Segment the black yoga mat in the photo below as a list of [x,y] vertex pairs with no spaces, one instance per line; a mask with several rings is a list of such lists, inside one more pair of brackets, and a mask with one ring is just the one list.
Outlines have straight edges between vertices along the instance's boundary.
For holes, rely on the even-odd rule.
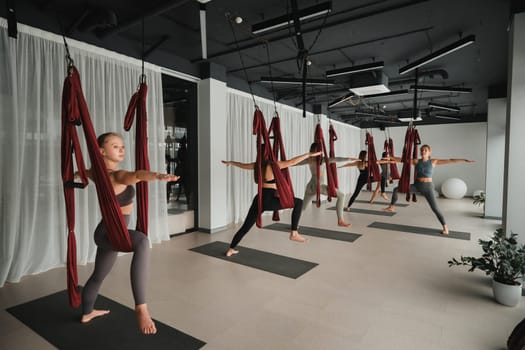
[[[362,235],[360,234],[330,230],[319,228],[300,226],[299,229],[300,234],[305,235],[336,240],[349,242],[353,242]],[[264,227],[265,229],[278,230],[276,231],[290,232],[290,225],[288,224],[275,223]]]
[[450,231],[448,235],[443,235],[440,228],[433,228],[423,227],[404,225],[394,224],[382,222],[374,222],[367,226],[380,229],[412,233],[450,238],[466,240],[470,240],[470,232]]
[[[361,203],[375,205],[380,205],[386,207],[391,204],[390,203],[390,202],[379,201],[375,201],[372,203],[366,200],[356,200],[353,202],[357,203]],[[399,203],[399,200],[398,203],[395,204],[396,207],[408,207],[409,205],[410,204],[403,203]],[[403,193],[402,195],[404,195]],[[404,199],[403,200],[404,202]]]
[[[397,212],[392,212],[380,210],[361,209],[359,208],[350,208],[350,211],[347,213],[367,214],[381,216],[386,216],[390,217],[395,215],[396,213]],[[336,210],[336,208],[334,207],[330,207],[326,209],[329,210]]]
[[99,295],[96,304],[96,309],[110,309],[110,314],[96,318],[86,324],[80,323],[81,310],[69,307],[67,290],[65,290],[14,307],[8,308],[7,311],[53,345],[60,349],[90,350],[115,349],[181,349],[194,350],[202,348],[206,343],[158,321],[154,321],[158,332],[154,335],[145,335],[140,333],[136,322],[135,311],[106,297]]
[[226,258],[225,253],[229,249],[229,244],[224,242],[216,241],[201,246],[189,249],[199,253],[235,263],[251,267],[283,276],[295,279],[299,277],[319,264],[279,255],[258,250],[240,246],[235,249],[240,251],[239,253]]

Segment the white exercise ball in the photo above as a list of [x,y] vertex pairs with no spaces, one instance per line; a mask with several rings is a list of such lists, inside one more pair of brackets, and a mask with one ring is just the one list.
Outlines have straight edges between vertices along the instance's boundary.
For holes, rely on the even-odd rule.
[[443,182],[441,187],[441,191],[446,198],[455,199],[459,199],[463,198],[466,193],[467,189],[466,183],[462,180],[458,178],[450,178]]

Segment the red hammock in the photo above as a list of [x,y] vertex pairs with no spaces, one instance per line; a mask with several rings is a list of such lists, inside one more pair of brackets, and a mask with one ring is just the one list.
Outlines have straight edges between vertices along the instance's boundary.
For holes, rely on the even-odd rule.
[[[104,223],[109,233],[108,237],[112,245],[116,250],[128,252],[132,250],[132,246],[127,228],[110,181],[104,161],[100,151],[85,100],[82,92],[79,74],[75,66],[69,66],[69,73],[64,82],[62,98],[62,129],[61,152],[61,166],[67,219],[68,235],[67,270],[67,280],[69,296],[69,302],[72,307],[78,307],[80,303],[80,296],[78,290],[78,284],[76,260],[76,243],[74,230],[75,222],[74,197],[73,187],[85,187],[88,183],[86,170],[80,148],[75,125],[83,125],[84,133],[88,151],[92,166],[92,172]],[[73,153],[74,151],[81,183],[74,183]]]
[[406,198],[408,202],[410,198],[410,189],[412,161],[413,159],[417,159],[417,146],[421,143],[417,129],[411,124],[407,129],[405,136],[405,139],[402,157],[403,166],[398,189],[399,193],[407,193]]
[[[263,161],[267,161],[272,168],[277,188],[277,194],[279,198],[282,209],[294,207],[294,195],[292,183],[287,169],[280,169],[277,163],[277,157],[279,152],[283,161],[285,157],[279,120],[278,116],[273,117],[271,130],[274,134],[274,150],[270,142],[269,133],[267,129],[263,114],[258,108],[255,109],[253,123],[253,134],[256,135],[257,155],[254,171],[256,171],[258,188],[258,214],[256,223],[258,228],[262,228],[261,213],[262,215],[262,189],[264,175],[262,167]],[[264,148],[261,147],[264,142]]]
[[[129,131],[133,123],[135,111],[136,112],[137,122],[135,140],[135,161],[137,170],[150,170],[150,165],[147,146],[147,111],[146,107],[147,87],[145,82],[141,81],[139,89],[131,98],[126,114],[124,124],[124,130]],[[143,181],[136,184],[137,194],[137,217],[136,230],[148,235],[148,183]]]
[[[330,122],[329,129],[330,151],[329,155],[331,159],[335,157],[335,148],[334,143],[338,138],[334,128],[332,124]],[[335,162],[331,162],[330,165],[333,180],[336,190],[338,187],[338,183],[337,166]]]
[[368,165],[368,179],[367,188],[370,189],[372,181],[380,181],[380,169],[378,165],[377,160],[374,144],[373,137],[368,131],[366,134],[366,139],[365,143],[368,147],[367,155]]
[[[385,140],[384,147],[384,151],[387,153],[388,157],[394,157],[394,150],[393,141],[390,137],[388,140]],[[400,177],[396,163],[391,163],[390,166],[390,174],[391,182],[394,182],[391,180],[399,179]]]
[[[317,145],[317,151],[322,151],[323,156],[325,160],[327,176],[328,202],[332,200],[330,199],[337,196],[337,188],[336,183],[337,179],[334,181],[333,169],[329,160],[328,154],[324,140],[323,132],[321,124],[317,124],[314,139]],[[320,202],[321,183],[320,178],[321,163],[322,157],[316,157],[317,169],[317,178],[316,201],[316,206],[320,207],[321,200]],[[331,153],[333,153],[333,147],[331,147]],[[332,140],[330,144],[333,144]]]

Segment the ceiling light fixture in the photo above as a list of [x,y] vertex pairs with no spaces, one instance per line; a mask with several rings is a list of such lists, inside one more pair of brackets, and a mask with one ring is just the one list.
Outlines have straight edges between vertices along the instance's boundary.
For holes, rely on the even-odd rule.
[[433,108],[447,110],[457,112],[461,111],[459,107],[449,105],[441,104],[433,102],[429,102],[428,105],[428,107]]
[[435,60],[436,60],[446,55],[469,45],[475,42],[475,35],[470,35],[431,54],[426,56],[411,63],[399,69],[399,74],[402,75]]
[[333,101],[328,104],[328,108],[331,108],[341,103],[345,102],[349,100],[354,96],[356,96],[352,93],[350,93],[346,95]]
[[[303,83],[303,79],[297,78],[280,78],[272,77],[274,78],[266,77],[261,77],[260,80],[261,83],[287,84],[294,85],[300,85]],[[331,86],[335,84],[335,82],[331,80],[319,79],[306,79],[306,85],[312,85]]]
[[362,97],[371,98],[387,96],[399,95],[403,94],[407,94],[410,92],[406,89],[401,89],[403,90],[396,90],[388,92],[383,93],[373,94],[364,96]]
[[404,122],[417,121],[421,121],[423,120],[422,117],[419,116],[415,118],[409,117],[404,117],[398,118],[399,121]]
[[[417,89],[419,91],[425,91],[440,92],[461,93],[471,93],[473,89],[469,88],[459,88],[455,87],[439,86],[417,85]],[[411,85],[409,89],[414,90],[416,87],[415,85]]]
[[440,119],[444,119],[457,120],[461,120],[461,116],[445,115],[436,115],[433,117]]
[[[273,30],[289,26],[293,24],[293,14],[288,14],[268,20],[252,25],[251,29],[253,34],[259,34]],[[327,14],[327,13],[331,12],[331,2],[329,1],[307,8],[298,11],[298,16],[300,21],[301,21]]]
[[384,67],[384,63],[385,62],[381,61],[379,62],[375,62],[367,64],[353,66],[342,68],[327,71],[326,73],[326,77],[329,78],[342,75],[353,74],[355,73],[367,71],[380,69]]

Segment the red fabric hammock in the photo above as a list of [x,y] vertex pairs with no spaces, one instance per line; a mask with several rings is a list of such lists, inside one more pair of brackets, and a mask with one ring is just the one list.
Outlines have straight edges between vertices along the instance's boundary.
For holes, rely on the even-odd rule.
[[[76,125],[82,125],[92,166],[92,172],[104,223],[109,233],[108,237],[113,247],[117,250],[127,252],[132,251],[132,246],[127,228],[110,181],[104,161],[98,146],[96,136],[82,91],[79,74],[75,66],[69,66],[69,73],[64,82],[62,98],[62,129],[61,152],[61,166],[66,210],[68,233],[67,274],[67,281],[69,296],[69,302],[72,307],[78,307],[80,303],[80,296],[78,290],[78,284],[76,260],[76,243],[74,229],[75,224],[74,195],[73,187],[85,187],[88,183],[86,170],[80,148],[76,129]],[[74,183],[73,151],[75,155],[81,183]]]
[[[330,122],[329,129],[329,136],[330,144],[329,157],[334,159],[335,155],[335,147],[334,142],[338,140],[338,137],[332,124]],[[338,187],[338,183],[337,166],[335,162],[331,162],[333,163],[330,163],[331,172],[334,184],[336,190]]]
[[417,158],[417,146],[421,143],[419,135],[417,130],[414,125],[410,125],[407,129],[405,136],[405,139],[402,157],[403,166],[398,189],[399,193],[406,193],[407,202],[410,198],[410,186],[411,178],[412,160]]
[[[394,149],[392,137],[387,140],[385,140],[384,147],[384,151],[387,153],[388,157],[394,157]],[[400,175],[398,171],[397,164],[395,163],[391,163],[390,166],[390,175],[391,181],[400,178]]]
[[368,167],[368,179],[367,188],[370,189],[372,181],[380,181],[380,169],[378,165],[373,138],[373,137],[368,131],[366,134],[365,146],[366,144],[368,147],[367,153]]
[[263,114],[258,108],[255,109],[253,123],[253,134],[256,135],[257,155],[254,169],[256,176],[256,181],[258,185],[258,214],[256,223],[258,228],[262,228],[261,213],[262,215],[262,188],[264,177],[262,166],[265,161],[272,167],[277,189],[277,194],[280,200],[281,208],[294,208],[294,196],[293,187],[287,169],[280,169],[277,163],[277,157],[280,152],[281,158],[285,157],[279,120],[277,116],[273,118],[272,123],[273,127],[271,129],[274,135],[275,151],[270,143],[269,133],[267,129]]
[[[337,179],[334,181],[333,171],[331,165],[332,165],[329,161],[328,153],[324,141],[324,137],[322,128],[321,124],[317,124],[314,139],[317,145],[317,151],[321,151],[325,161],[327,177],[328,201],[331,201],[331,198],[337,196],[337,188],[336,183]],[[316,206],[320,207],[321,199],[320,201],[321,183],[320,179],[321,163],[322,157],[316,157],[317,169],[317,178],[316,201]]]
[[[147,111],[146,107],[147,87],[146,83],[142,81],[137,92],[131,98],[126,114],[124,124],[124,130],[129,131],[133,123],[135,111],[137,120],[135,140],[135,161],[137,170],[150,170],[150,165],[147,144]],[[143,181],[136,184],[137,194],[137,217],[136,230],[148,235],[148,183]]]

